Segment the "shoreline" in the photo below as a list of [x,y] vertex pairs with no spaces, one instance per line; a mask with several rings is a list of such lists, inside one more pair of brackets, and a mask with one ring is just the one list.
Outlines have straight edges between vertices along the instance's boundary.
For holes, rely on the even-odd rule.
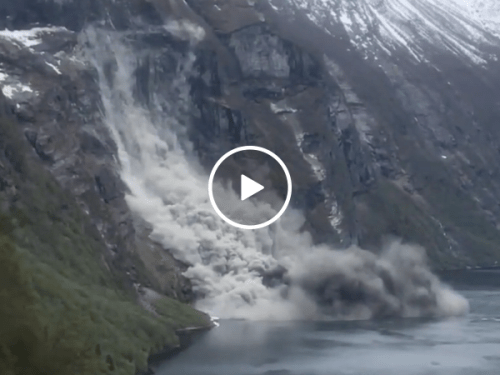
[[158,352],[151,354],[148,358],[148,367],[144,370],[136,372],[136,375],[155,375],[158,367],[162,364],[189,347],[197,337],[207,332],[217,326],[212,319],[211,324],[207,326],[192,327],[182,328],[176,331],[176,334],[179,339],[179,345],[175,346],[176,347],[167,346]]

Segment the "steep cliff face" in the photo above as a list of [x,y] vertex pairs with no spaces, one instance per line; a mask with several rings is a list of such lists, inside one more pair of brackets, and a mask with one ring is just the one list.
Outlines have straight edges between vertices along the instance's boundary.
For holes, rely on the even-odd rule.
[[[27,142],[46,168],[54,175],[63,188],[72,192],[85,213],[89,215],[106,245],[105,260],[110,266],[128,275],[131,282],[139,283],[149,286],[153,283],[164,292],[182,300],[189,300],[189,282],[178,273],[181,266],[173,258],[163,257],[163,261],[156,259],[145,259],[149,264],[155,277],[151,278],[137,269],[136,258],[141,254],[154,253],[156,244],[147,239],[148,228],[146,224],[134,219],[124,200],[126,189],[117,172],[116,147],[100,116],[101,97],[95,74],[84,61],[77,40],[77,34],[63,27],[46,27],[22,31],[3,31],[1,39],[2,51],[1,73],[3,98],[8,116],[19,122]],[[6,205],[11,197],[6,197]]]
[[[90,1],[0,0],[0,115],[16,125],[16,133],[33,165],[49,173],[85,218],[86,235],[93,240],[99,264],[119,279],[126,291],[144,286],[183,301],[226,295],[230,302],[249,309],[262,294],[270,300],[286,294],[277,287],[293,284],[293,271],[299,274],[308,291],[325,301],[331,300],[325,288],[273,257],[280,247],[287,249],[287,236],[296,240],[304,253],[321,244],[340,249],[356,246],[381,253],[386,235],[424,246],[435,269],[496,264],[500,256],[500,195],[498,127],[500,120],[499,36],[493,18],[468,18],[459,5],[447,6],[435,0],[415,6],[403,0],[317,1],[164,0]],[[288,166],[295,186],[290,210],[301,220],[284,219],[284,227],[256,233],[255,238],[222,226],[213,215],[206,196],[206,176],[218,158],[234,147],[249,144],[263,146],[277,153]],[[28,206],[26,193],[40,182],[20,179],[13,153],[5,146],[0,157],[0,207],[4,213]],[[359,255],[368,270],[384,268],[369,256]],[[135,294],[145,309],[153,310],[146,297]],[[258,286],[249,292],[245,288],[250,281]],[[60,220],[48,215],[49,224]]]
[[[403,1],[368,2],[294,2],[297,7],[279,7],[280,11],[289,13],[288,21],[281,28],[289,33],[301,29],[294,37],[315,42],[316,48],[322,48],[329,71],[354,99],[352,105],[353,120],[363,147],[369,151],[380,181],[387,181],[404,189],[404,198],[423,214],[395,224],[398,232],[408,223],[412,239],[426,244],[431,256],[459,259],[464,263],[495,263],[498,240],[498,221],[497,206],[498,184],[495,159],[498,154],[496,142],[496,125],[499,121],[498,100],[498,33],[482,26],[484,21],[468,15],[467,10],[448,2],[430,1],[413,4]],[[426,223],[427,230],[413,231],[420,223]],[[433,233],[427,240],[425,233]],[[277,17],[280,22],[286,17]]]
[[[480,264],[494,264],[497,260],[498,229],[495,198],[497,194],[494,161],[498,152],[494,140],[495,125],[498,120],[498,82],[495,36],[486,32],[476,44],[465,38],[470,50],[444,47],[424,39],[415,51],[389,44],[394,51],[386,55],[383,43],[364,50],[345,24],[317,20],[320,16],[283,3],[278,7],[261,2],[252,6],[245,3],[190,2],[193,10],[204,18],[183,15],[207,28],[212,52],[201,51],[199,59],[199,78],[194,79],[194,101],[199,110],[199,125],[192,135],[201,158],[208,158],[207,167],[233,145],[256,143],[281,152],[289,164],[296,183],[295,206],[306,211],[309,229],[318,241],[328,241],[346,245],[358,243],[363,247],[378,249],[383,235],[394,235],[424,245],[436,266],[449,267]],[[332,1],[332,7],[324,10],[333,17],[351,13]],[[443,40],[455,38],[454,29],[446,29],[440,31]],[[375,22],[372,27],[374,37],[383,37],[384,28],[379,32]]]
[[[454,9],[432,2],[427,9],[390,1],[378,6],[363,2],[351,5],[338,1],[316,3],[278,4],[256,3],[252,17],[248,16],[249,8],[229,1],[220,6],[208,1],[189,3],[213,27],[221,42],[238,61],[242,95],[249,105],[254,101],[265,103],[271,110],[265,120],[268,129],[275,129],[283,140],[288,135],[286,155],[298,186],[295,204],[306,211],[313,232],[321,233],[317,239],[359,243],[362,247],[377,248],[383,235],[392,234],[424,245],[437,266],[495,264],[498,256],[498,197],[496,126],[500,118],[498,99],[498,37]],[[262,106],[246,112],[246,128],[253,132],[266,110]],[[230,25],[220,24],[225,12],[238,15]],[[267,134],[268,147],[279,149],[278,143]],[[439,24],[441,17],[449,12],[450,23]],[[406,24],[414,16],[420,17],[413,27]],[[311,179],[298,177],[319,172]],[[415,44],[403,44],[414,36]],[[240,19],[240,28],[234,25]]]

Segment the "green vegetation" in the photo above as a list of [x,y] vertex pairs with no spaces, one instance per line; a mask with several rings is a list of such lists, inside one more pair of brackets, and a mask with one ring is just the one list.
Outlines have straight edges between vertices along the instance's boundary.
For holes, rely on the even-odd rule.
[[125,286],[124,276],[106,265],[104,257],[105,248],[97,231],[69,193],[64,191],[31,153],[16,124],[0,119],[0,177],[6,176],[13,182],[9,189],[0,190],[0,204],[8,202],[8,211],[0,213],[0,322],[0,375],[131,374],[146,367],[148,356],[168,346],[175,347],[179,342],[174,330],[188,326],[204,326],[208,324],[205,316],[186,305],[166,297],[155,302],[157,314],[147,312],[134,301],[134,292]]

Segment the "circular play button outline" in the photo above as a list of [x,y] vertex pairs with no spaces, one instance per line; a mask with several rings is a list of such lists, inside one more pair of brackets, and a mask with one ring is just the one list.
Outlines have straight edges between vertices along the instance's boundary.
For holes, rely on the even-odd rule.
[[[225,154],[217,161],[210,174],[208,185],[209,198],[212,205],[217,214],[227,223],[237,228],[249,230],[261,229],[277,221],[283,214],[287,208],[291,199],[292,191],[292,181],[288,169],[282,160],[274,153],[262,147],[256,146],[241,146],[230,151]],[[261,224],[249,225],[240,224],[230,219],[222,213],[222,212],[218,207],[215,201],[213,193],[213,185],[215,174],[219,167],[226,159],[235,154],[244,151],[256,151],[264,153],[272,157],[280,165],[284,172],[287,180],[287,195],[284,203],[280,211],[271,219]]]

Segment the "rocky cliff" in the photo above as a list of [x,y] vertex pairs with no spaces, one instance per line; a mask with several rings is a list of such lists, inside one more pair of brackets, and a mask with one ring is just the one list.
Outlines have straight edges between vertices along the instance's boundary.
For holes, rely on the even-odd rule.
[[[234,147],[249,144],[263,146],[279,154],[289,168],[295,185],[291,206],[306,216],[300,232],[310,232],[313,243],[345,248],[355,245],[379,253],[387,235],[424,246],[435,269],[496,264],[500,256],[500,177],[496,163],[500,156],[496,140],[500,118],[500,72],[498,37],[492,34],[476,47],[489,57],[477,62],[464,55],[425,41],[424,58],[414,59],[411,51],[396,48],[386,56],[383,44],[373,48],[369,58],[357,44],[350,24],[324,19],[297,3],[236,0],[166,0],[0,1],[0,106],[2,117],[9,118],[36,168],[46,169],[85,217],[101,265],[118,277],[124,289],[142,285],[185,302],[204,295],[203,288],[190,289],[195,263],[157,233],[158,229],[127,196],[136,194],[120,171],[125,168],[122,150],[140,149],[140,145],[120,145],[120,132],[109,126],[109,112],[123,96],[118,89],[124,78],[119,76],[122,60],[114,47],[123,44],[128,48],[133,80],[130,100],[158,120],[168,116],[171,121],[162,125],[166,129],[175,121],[176,137],[189,144],[200,168],[208,172],[219,157]],[[20,172],[6,147],[0,154],[0,193],[2,210],[9,213],[19,205],[19,190],[36,182],[15,182]],[[333,1],[329,14],[343,15],[342,2]],[[103,101],[103,89],[118,93],[110,103]],[[382,35],[381,21],[371,25],[373,35]],[[205,242],[201,241],[194,247],[201,255]],[[102,61],[101,69],[92,63],[92,58]]]
[[[234,124],[243,130],[237,144],[256,142],[274,150],[283,150],[295,182],[294,205],[306,211],[309,229],[318,241],[332,241],[347,245],[355,243],[365,248],[378,249],[383,235],[393,235],[424,245],[437,267],[496,264],[498,251],[497,173],[494,160],[498,157],[495,132],[499,120],[498,59],[494,58],[499,48],[481,44],[485,52],[494,56],[478,66],[465,57],[428,45],[429,61],[415,63],[402,48],[388,57],[366,58],[349,37],[347,26],[334,25],[327,29],[305,12],[284,4],[279,7],[259,2],[253,7],[235,2],[225,2],[222,6],[203,1],[189,3],[212,29],[231,58],[222,57],[222,61],[235,67],[237,78],[216,76],[215,93],[227,93],[223,106],[206,111],[207,103],[199,104],[203,127],[215,123],[214,133],[220,138],[218,127],[227,123],[227,138],[234,139],[230,125]],[[201,79],[196,91],[204,90],[214,96],[214,82],[202,84]],[[228,14],[233,15],[230,22],[224,22]],[[199,138],[204,132],[200,129],[194,136]],[[236,103],[234,91],[241,95]],[[335,14],[336,8],[324,10]]]

